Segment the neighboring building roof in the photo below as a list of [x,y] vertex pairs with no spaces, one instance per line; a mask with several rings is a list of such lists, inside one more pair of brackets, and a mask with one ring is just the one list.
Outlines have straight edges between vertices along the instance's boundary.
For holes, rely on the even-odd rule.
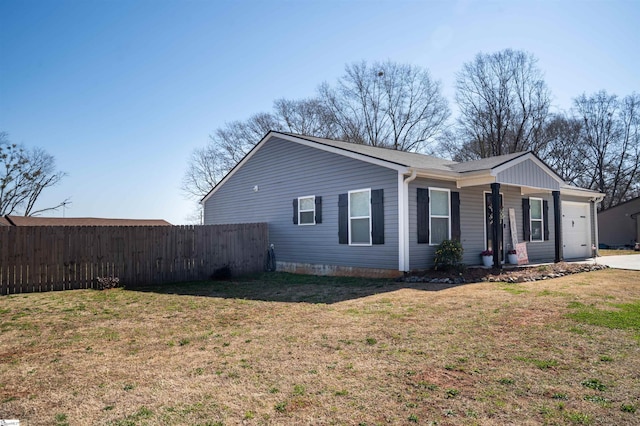
[[625,206],[629,204],[638,203],[639,207],[640,205],[640,197],[636,197],[625,201],[616,205],[600,211],[599,214],[605,212],[609,212],[607,211],[613,210],[619,207]]
[[145,219],[119,219],[97,218],[67,218],[45,217],[17,216],[6,215],[3,219],[8,222],[7,225],[20,226],[171,226],[171,224],[165,220]]

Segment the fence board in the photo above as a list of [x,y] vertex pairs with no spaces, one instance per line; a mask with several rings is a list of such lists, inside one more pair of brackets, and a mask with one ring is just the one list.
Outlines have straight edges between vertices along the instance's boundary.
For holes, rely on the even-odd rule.
[[182,282],[208,279],[216,269],[228,265],[234,275],[262,271],[268,240],[268,228],[266,223],[253,224],[153,227],[149,226],[23,227],[6,226],[0,227],[0,295],[41,291],[96,288],[98,278],[115,276],[127,287],[174,282]]

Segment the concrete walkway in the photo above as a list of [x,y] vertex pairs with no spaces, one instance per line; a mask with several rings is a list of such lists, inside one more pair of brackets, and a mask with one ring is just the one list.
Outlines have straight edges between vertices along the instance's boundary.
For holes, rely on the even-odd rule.
[[595,259],[591,259],[587,262],[592,263],[603,264],[608,266],[612,268],[620,269],[633,270],[640,270],[640,254],[635,254],[633,255],[627,255],[605,256],[598,257]]

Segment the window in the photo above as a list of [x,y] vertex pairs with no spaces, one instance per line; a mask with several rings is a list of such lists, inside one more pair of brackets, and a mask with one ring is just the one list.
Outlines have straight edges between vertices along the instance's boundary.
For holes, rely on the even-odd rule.
[[529,198],[530,212],[530,241],[544,241],[543,230],[543,200],[538,198]]
[[371,245],[371,189],[364,190],[349,191],[349,244],[354,245]]
[[322,196],[303,196],[305,197],[293,198],[293,224],[298,225],[314,225],[322,223]]
[[440,244],[444,239],[450,239],[450,191],[445,189],[437,189],[429,188],[429,217],[430,239],[429,244],[434,245]]
[[315,225],[315,196],[309,196],[305,197],[298,197],[298,225]]

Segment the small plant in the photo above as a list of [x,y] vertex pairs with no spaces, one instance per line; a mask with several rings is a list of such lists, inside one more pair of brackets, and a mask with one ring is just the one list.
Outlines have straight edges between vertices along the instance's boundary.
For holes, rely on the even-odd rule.
[[634,413],[636,412],[636,408],[635,405],[631,404],[622,404],[621,407],[621,411],[629,413]]
[[612,362],[613,360],[614,359],[610,356],[606,355],[602,355],[600,358],[600,361],[603,362]]
[[515,249],[512,249],[508,250],[507,254],[509,254],[513,255],[517,254],[517,251]]
[[458,268],[462,265],[463,248],[461,242],[457,240],[443,240],[437,247],[435,251],[435,257],[434,261],[436,270],[441,269],[446,270]]
[[480,255],[484,257],[485,256],[493,256],[493,251],[491,249],[487,249],[487,250],[482,251]]
[[296,395],[300,396],[305,394],[306,390],[304,386],[302,385],[295,385],[294,387],[293,394]]
[[97,285],[98,289],[103,290],[111,289],[116,288],[120,286],[120,281],[118,277],[112,277],[114,276],[110,277],[99,277],[95,280],[97,280]]
[[366,338],[366,343],[369,345],[375,345],[377,343],[377,339],[370,337],[368,338]]
[[460,391],[456,389],[447,389],[446,392],[446,398],[453,398],[459,395]]
[[510,378],[502,378],[498,380],[499,383],[505,385],[509,385],[514,384],[514,380]]
[[285,402],[280,402],[276,404],[275,404],[274,408],[277,412],[281,412],[282,413],[286,411],[287,403]]
[[584,381],[583,382],[582,380],[581,385],[588,388],[600,391],[605,391],[607,388],[607,386],[597,379],[589,379]]
[[554,393],[552,396],[553,399],[560,400],[567,400],[569,399],[567,395],[563,393]]
[[408,421],[416,423],[418,422],[418,418],[417,415],[413,414],[412,414],[408,416]]

